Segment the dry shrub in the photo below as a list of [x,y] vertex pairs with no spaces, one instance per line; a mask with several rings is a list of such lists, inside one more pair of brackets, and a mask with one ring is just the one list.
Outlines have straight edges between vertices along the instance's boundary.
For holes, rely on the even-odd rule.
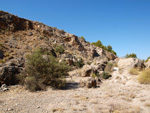
[[104,71],[108,73],[111,73],[113,70],[114,65],[112,63],[108,62],[106,66]]
[[146,69],[148,70],[143,70],[139,76],[138,77],[138,81],[142,84],[150,84],[150,69]]
[[129,69],[129,73],[132,75],[138,75],[139,73],[138,69],[136,68],[132,68],[130,71]]

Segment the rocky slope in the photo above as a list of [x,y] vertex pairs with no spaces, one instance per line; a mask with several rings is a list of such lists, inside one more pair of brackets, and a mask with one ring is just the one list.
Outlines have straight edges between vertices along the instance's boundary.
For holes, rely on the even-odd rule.
[[[138,83],[137,79],[138,75],[130,75],[129,70],[135,67],[141,69],[146,67],[149,68],[150,66],[150,60],[144,64],[141,60],[132,58],[118,58],[114,55],[100,48],[94,46],[79,37],[56,28],[50,27],[41,23],[24,19],[13,15],[6,12],[0,11],[0,86],[2,85],[0,92],[0,109],[0,113],[34,113],[32,112],[41,113],[55,113],[53,112],[62,113],[149,113],[150,111],[149,90],[150,86]],[[69,85],[68,89],[64,90],[52,90],[49,86],[47,91],[39,92],[31,92],[27,91],[24,87],[19,85],[15,85],[18,82],[13,78],[23,70],[26,61],[25,56],[30,53],[34,51],[38,47],[46,49],[49,51],[61,61],[65,60],[72,68],[73,70],[69,72],[69,76],[65,79],[68,81]],[[107,80],[101,80],[97,78],[93,80],[90,76],[93,76],[93,73],[103,74],[102,73],[109,63],[115,66],[112,71],[112,77]],[[76,68],[71,65],[81,59],[83,59],[85,65],[81,68]],[[57,47],[61,45],[65,49],[64,53],[58,54],[55,49]],[[9,88],[8,92],[6,85],[1,84],[13,85],[8,87]],[[5,92],[1,92],[2,90]],[[97,88],[90,88],[95,87]]]
[[[66,32],[53,27],[50,27],[42,23],[37,22],[24,19],[8,13],[3,11],[0,11],[0,66],[1,64],[0,70],[3,70],[3,74],[5,72],[0,79],[1,83],[0,84],[5,83],[9,85],[10,84],[15,84],[13,83],[7,83],[12,79],[11,76],[17,73],[12,72],[12,71],[16,69],[18,73],[22,68],[24,65],[25,59],[25,55],[32,52],[33,51],[38,47],[47,49],[47,50],[52,52],[60,61],[64,61],[68,62],[69,66],[81,59],[83,59],[83,60],[85,64],[90,63],[91,63],[96,59],[100,59],[105,58],[108,62],[109,60],[113,60],[117,57],[115,55],[104,50],[100,48],[96,47],[75,35]],[[57,47],[61,45],[65,50],[66,51],[62,54],[57,54],[55,50],[56,46]],[[8,81],[4,81],[5,77],[9,74]],[[19,67],[19,69],[15,68]]]

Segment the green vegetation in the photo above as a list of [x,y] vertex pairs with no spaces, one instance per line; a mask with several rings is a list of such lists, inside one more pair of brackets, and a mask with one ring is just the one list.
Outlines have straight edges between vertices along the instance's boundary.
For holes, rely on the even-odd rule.
[[130,54],[128,54],[124,57],[129,58],[137,58],[137,55],[134,53]]
[[103,79],[107,79],[111,77],[111,75],[109,73],[105,72],[104,71],[102,77],[103,75]]
[[75,61],[75,66],[79,68],[83,67],[84,63],[83,59],[81,57],[76,63]]
[[150,56],[149,56],[145,62],[149,62],[148,61],[150,58]]
[[55,48],[55,52],[60,53],[58,54],[63,54],[64,52],[65,51],[63,46],[61,45],[56,47]]
[[94,73],[92,73],[92,77],[95,78],[96,76],[96,74]]
[[82,35],[80,38],[85,41],[85,39]]
[[17,78],[19,79],[21,84],[25,85],[28,90],[33,91],[41,90],[45,90],[46,86],[50,86],[54,88],[64,88],[66,85],[65,77],[68,75],[69,67],[64,63],[59,63],[56,59],[56,58],[51,55],[52,54],[48,52],[41,49],[38,49],[30,55],[27,55],[26,57],[28,62],[27,63],[25,67],[25,71],[19,75],[18,76]]
[[143,70],[140,75],[139,74],[138,81],[142,84],[150,84],[150,69],[146,70]]
[[98,42],[92,42],[93,45],[101,48],[112,53],[116,55],[117,54],[112,48],[112,46],[108,45],[109,46],[104,46],[100,40],[96,41]]
[[3,46],[0,42],[0,48],[4,47]]
[[2,63],[2,64],[6,62],[5,59],[0,59],[0,63]]
[[136,68],[132,68],[130,71],[129,69],[129,73],[132,75],[138,75],[139,73],[138,69]]

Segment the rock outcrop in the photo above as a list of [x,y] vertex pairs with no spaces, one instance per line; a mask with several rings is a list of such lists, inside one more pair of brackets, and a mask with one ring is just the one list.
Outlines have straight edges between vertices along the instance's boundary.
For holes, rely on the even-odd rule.
[[128,69],[128,70],[132,68],[139,68],[140,69],[145,68],[144,62],[142,60],[135,58],[119,58],[118,61],[118,67],[121,69]]
[[106,58],[102,58],[98,57],[100,58],[95,58],[93,62],[94,63],[89,64],[91,65],[88,64],[83,66],[83,68],[81,68],[81,76],[84,77],[89,77],[93,75],[91,74],[96,74],[94,73],[101,74],[104,70],[105,68],[107,63],[107,59]]
[[9,85],[13,85],[17,83],[18,83],[18,81],[16,77],[16,75],[20,73],[22,69],[22,66],[21,65],[17,65],[11,62],[8,62],[8,63],[1,67],[0,68],[0,86],[3,84]]
[[92,88],[96,88],[99,82],[100,81],[96,81],[96,79],[91,77],[89,77],[85,80],[80,80],[80,87]]
[[[67,63],[72,66],[81,59],[84,63],[85,64],[92,63],[89,68],[91,68],[93,72],[94,71],[98,69],[99,70],[103,70],[105,64],[98,61],[97,59],[105,58],[107,61],[117,59],[116,55],[113,54],[100,48],[96,47],[75,35],[73,34],[68,33],[63,30],[60,30],[56,28],[45,25],[45,24],[34,21],[24,19],[14,15],[8,13],[0,10],[0,62],[2,72],[0,81],[3,82],[8,85],[9,84],[15,84],[13,83],[8,83],[13,78],[14,74],[18,73],[18,69],[16,69],[16,66],[5,66],[5,63],[9,62],[15,59],[21,59],[25,60],[26,53],[27,54],[31,53],[38,47],[46,49],[51,52],[54,56],[58,58],[60,62],[63,61],[69,62]],[[64,49],[64,53],[60,54],[55,51],[55,48],[59,46],[62,46]],[[89,76],[90,69],[85,72],[84,76]],[[95,64],[93,63],[91,62],[95,62]],[[8,77],[5,76],[7,75]]]

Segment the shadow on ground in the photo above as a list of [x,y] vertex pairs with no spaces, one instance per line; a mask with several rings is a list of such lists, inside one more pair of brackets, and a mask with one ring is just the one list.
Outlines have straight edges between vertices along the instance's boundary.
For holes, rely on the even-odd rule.
[[67,82],[67,88],[66,86],[65,90],[75,89],[79,88],[79,83],[75,82],[69,82],[68,84]]

